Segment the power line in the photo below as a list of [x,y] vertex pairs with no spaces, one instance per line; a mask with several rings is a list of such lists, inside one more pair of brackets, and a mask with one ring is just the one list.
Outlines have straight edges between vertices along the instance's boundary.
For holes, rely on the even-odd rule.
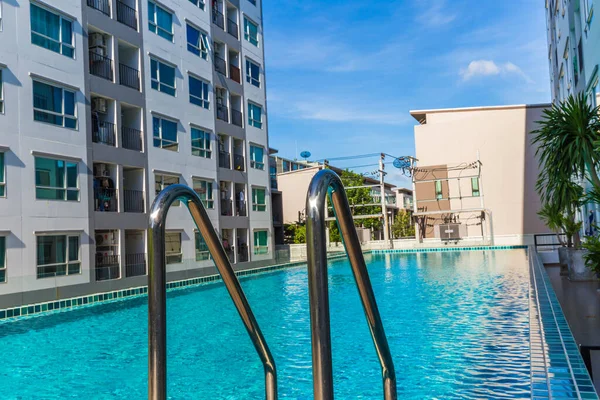
[[316,160],[319,161],[324,161],[326,160],[331,161],[352,160],[352,159],[365,158],[377,156],[380,156],[381,153],[372,153],[370,154],[366,154],[350,156],[327,158]]

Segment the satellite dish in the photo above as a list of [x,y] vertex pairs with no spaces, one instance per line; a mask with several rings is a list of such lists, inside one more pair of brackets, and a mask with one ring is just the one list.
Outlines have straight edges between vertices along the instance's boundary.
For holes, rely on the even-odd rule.
[[307,159],[311,156],[311,153],[308,151],[302,151],[300,154],[300,156],[306,160]]

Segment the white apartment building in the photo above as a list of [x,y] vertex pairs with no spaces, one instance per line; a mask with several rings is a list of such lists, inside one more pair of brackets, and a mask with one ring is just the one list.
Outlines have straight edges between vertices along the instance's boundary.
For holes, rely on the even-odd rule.
[[586,92],[591,103],[597,106],[600,94],[599,79],[600,49],[600,20],[596,14],[600,5],[599,0],[545,0],[546,13],[548,53],[553,103],[563,100],[571,94]]
[[[229,256],[239,270],[273,259],[272,225],[267,153],[268,145],[261,2],[257,0],[204,1],[200,0],[84,0],[75,3],[56,0],[0,1],[0,308],[145,285],[146,281],[148,211],[157,193],[170,184],[182,182],[198,192]],[[167,221],[167,273],[170,280],[215,273],[207,249],[184,205],[173,205]]]

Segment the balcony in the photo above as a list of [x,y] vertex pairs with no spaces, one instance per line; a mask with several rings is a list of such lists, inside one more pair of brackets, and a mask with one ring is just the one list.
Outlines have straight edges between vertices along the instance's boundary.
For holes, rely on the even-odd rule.
[[143,151],[143,141],[142,137],[143,133],[140,130],[123,126],[121,130],[122,130],[122,147],[124,148],[141,152]]
[[133,8],[121,1],[117,0],[117,20],[127,26],[128,26],[137,31],[137,11]]
[[231,111],[232,123],[237,126],[242,127],[243,125],[243,117],[241,112],[237,110],[233,109]]
[[92,117],[92,138],[94,143],[99,143],[115,147],[115,124],[109,122],[98,120],[98,117]]
[[94,190],[95,207],[95,211],[102,212],[118,212],[118,202],[117,191],[115,188],[105,187],[95,187]]
[[219,27],[224,30],[224,15],[219,11],[215,9],[213,9],[213,23]]
[[104,14],[110,17],[110,0],[87,0],[87,5],[90,7],[102,12]]
[[241,83],[241,74],[240,69],[236,66],[232,64],[229,65],[230,78],[236,82],[239,83]]
[[89,52],[89,69],[90,74],[112,81],[113,75],[112,60],[109,58],[99,54],[95,51],[91,50]]
[[224,59],[219,56],[220,55],[215,54],[214,57],[214,62],[215,70],[225,76],[226,76],[227,72],[226,71],[226,63]]
[[225,105],[221,104],[217,104],[217,118],[223,121],[228,122],[229,122],[228,113],[228,109]]
[[146,259],[144,253],[139,253],[135,254],[126,254],[125,257],[126,277],[141,276],[146,275]]
[[140,72],[136,69],[128,66],[124,64],[119,64],[119,81],[121,85],[129,87],[139,91],[140,89]]
[[220,151],[219,154],[219,165],[221,168],[225,168],[229,169],[231,168],[230,153],[224,151]]
[[232,201],[228,199],[221,199],[221,215],[224,216],[231,216],[233,215],[232,210]]
[[120,268],[119,255],[108,255],[96,254],[96,264],[95,268],[96,274],[96,281],[100,281],[116,279],[120,278]]
[[245,166],[244,157],[243,155],[236,154],[235,153],[233,157],[234,163],[234,169],[238,171],[243,171],[245,170]]
[[145,209],[144,204],[144,191],[139,190],[135,190],[125,189],[124,192],[124,212],[144,213]]
[[247,245],[243,244],[243,247],[241,244],[238,250],[238,257],[237,262],[239,263],[248,261],[248,249]]
[[231,35],[237,39],[239,39],[238,30],[238,26],[236,22],[228,18],[227,21],[227,32]]
[[247,207],[246,202],[242,200],[238,200],[237,202],[236,200],[236,215],[239,216],[247,216]]

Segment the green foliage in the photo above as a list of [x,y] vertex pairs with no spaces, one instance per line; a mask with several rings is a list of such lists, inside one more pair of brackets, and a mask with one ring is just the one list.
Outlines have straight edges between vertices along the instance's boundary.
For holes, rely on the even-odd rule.
[[398,214],[391,228],[392,230],[392,234],[394,238],[409,237],[415,236],[415,229],[410,212],[406,210],[401,210]]
[[294,238],[294,244],[302,244],[306,243],[306,226],[304,225],[298,225],[296,228]]
[[293,224],[286,224],[284,227],[285,243],[290,244],[301,244],[306,243],[306,229],[305,225]]
[[582,247],[589,251],[584,255],[584,260],[587,267],[591,270],[597,274],[600,273],[600,238],[594,236],[590,236],[586,238],[586,242],[582,244]]
[[330,221],[329,224],[329,236],[330,242],[335,243],[333,242],[337,243],[341,242],[341,235],[336,221]]

